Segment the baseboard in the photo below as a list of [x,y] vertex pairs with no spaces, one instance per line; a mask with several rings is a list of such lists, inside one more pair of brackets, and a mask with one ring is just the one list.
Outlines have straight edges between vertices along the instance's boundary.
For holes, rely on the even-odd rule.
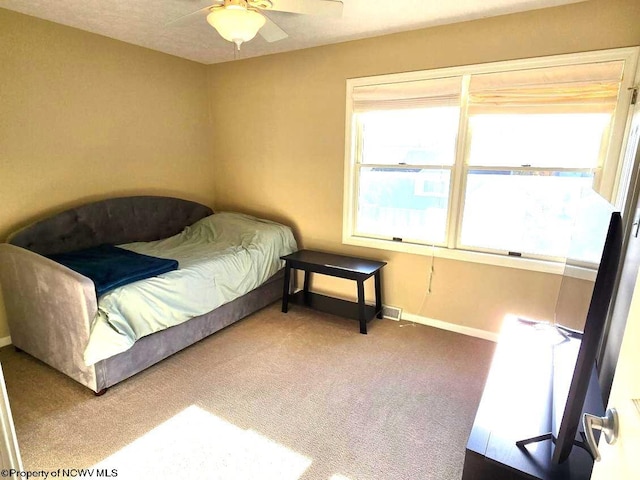
[[0,348],[9,345],[11,345],[11,337],[9,336],[5,336],[7,337],[0,337]]
[[[497,343],[499,335],[498,333],[483,330],[464,326],[417,315],[402,311],[400,319],[445,330],[491,341]],[[345,297],[331,293],[321,293],[323,294],[349,301],[354,301],[354,299]],[[375,304],[369,302],[365,302],[368,306],[372,306]],[[296,293],[303,289],[297,288],[293,291]]]
[[464,326],[443,321],[403,312],[401,319],[424,325],[433,327],[462,334],[487,340],[494,342],[498,341],[499,334],[497,333]]

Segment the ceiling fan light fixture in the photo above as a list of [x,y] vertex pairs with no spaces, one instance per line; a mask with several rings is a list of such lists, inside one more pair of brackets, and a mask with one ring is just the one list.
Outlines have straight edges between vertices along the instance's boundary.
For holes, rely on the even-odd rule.
[[266,21],[265,17],[255,10],[236,6],[230,6],[223,8],[217,8],[212,10],[207,17],[207,22],[218,31],[219,34],[226,40],[235,43],[239,49],[241,44],[254,38],[260,28],[264,25]]

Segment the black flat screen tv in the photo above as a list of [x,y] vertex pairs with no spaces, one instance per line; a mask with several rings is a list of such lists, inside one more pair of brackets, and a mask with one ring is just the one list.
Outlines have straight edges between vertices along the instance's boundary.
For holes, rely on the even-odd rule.
[[[576,437],[591,375],[594,368],[597,354],[605,328],[607,314],[612,295],[620,258],[623,240],[623,227],[620,213],[612,212],[610,218],[608,229],[584,325],[584,332],[581,334],[565,329],[570,338],[569,342],[562,342],[554,347],[558,355],[563,355],[562,349],[571,349],[571,337],[576,342],[577,354],[572,375],[564,381],[561,374],[557,381],[554,373],[553,410],[557,413],[552,421],[553,429],[551,433],[554,443],[552,460],[555,464],[565,462],[576,442]],[[557,388],[557,384],[565,382],[564,387]],[[562,319],[556,319],[558,324],[562,324]]]

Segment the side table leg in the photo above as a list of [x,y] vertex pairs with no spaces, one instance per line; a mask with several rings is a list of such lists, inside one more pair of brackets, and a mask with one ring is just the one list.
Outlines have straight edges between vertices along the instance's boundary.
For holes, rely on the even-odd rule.
[[383,318],[382,307],[381,279],[381,270],[378,270],[375,274],[374,278],[375,284],[376,306],[377,318]]
[[310,282],[311,272],[310,272],[306,270],[304,272],[304,277],[303,290],[304,300],[305,304],[309,305],[309,292]]
[[365,311],[364,285],[364,280],[357,280],[358,300],[359,317],[360,329],[360,334],[367,334],[367,329]]
[[304,272],[304,280],[303,289],[305,293],[309,293],[310,281],[311,272],[310,272],[306,270]]
[[290,287],[290,278],[291,268],[289,262],[285,261],[284,284],[283,284],[282,307],[282,312],[287,314],[288,310],[288,306]]

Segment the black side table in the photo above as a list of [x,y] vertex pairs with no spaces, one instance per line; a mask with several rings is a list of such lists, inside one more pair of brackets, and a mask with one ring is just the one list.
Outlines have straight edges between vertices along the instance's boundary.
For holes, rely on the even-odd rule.
[[[382,262],[309,250],[303,250],[281,257],[285,262],[285,273],[282,303],[282,312],[287,313],[289,302],[328,313],[358,320],[360,324],[360,333],[367,334],[367,322],[375,317],[382,319],[381,269],[387,264]],[[310,292],[309,287],[311,273],[317,273],[357,281],[358,303]],[[302,290],[294,294],[290,294],[290,288],[291,268],[304,271],[304,286]],[[375,280],[375,307],[365,305],[364,281],[373,276]]]

